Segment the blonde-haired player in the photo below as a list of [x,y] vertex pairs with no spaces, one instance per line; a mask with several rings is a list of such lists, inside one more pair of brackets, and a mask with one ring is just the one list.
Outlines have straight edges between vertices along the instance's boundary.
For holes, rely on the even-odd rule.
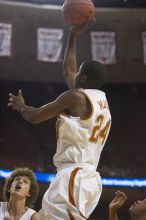
[[69,90],[61,94],[56,100],[41,107],[37,108],[26,106],[20,90],[17,97],[10,93],[10,101],[9,105],[14,109],[20,112],[23,117],[28,121],[32,123],[39,123],[47,120],[55,116],[58,116],[57,125],[57,150],[54,159],[54,163],[57,168],[57,174],[43,198],[42,204],[42,208],[40,212],[41,219],[46,220],[67,220],[71,219],[82,220],[88,218],[98,203],[102,190],[102,186],[100,174],[96,171],[102,150],[104,146],[109,133],[111,122],[111,117],[105,93],[99,90],[99,89],[103,82],[103,78],[106,71],[104,66],[100,63],[96,61],[87,61],[82,64],[77,73],[76,58],[76,49],[75,45],[76,37],[80,31],[78,27],[73,27],[70,32],[64,59],[64,76],[69,89]]

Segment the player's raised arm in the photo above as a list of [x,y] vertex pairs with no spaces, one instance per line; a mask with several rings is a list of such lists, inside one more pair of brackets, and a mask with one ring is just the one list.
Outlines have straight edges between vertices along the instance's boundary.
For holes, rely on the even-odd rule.
[[82,25],[73,25],[70,29],[68,40],[64,56],[63,63],[63,73],[65,80],[67,84],[70,89],[74,88],[74,78],[77,73],[77,68],[76,51],[76,39],[81,32],[82,32],[89,27],[89,25],[95,20],[93,19],[89,19],[87,22]]
[[67,44],[64,56],[63,65],[63,73],[65,80],[67,84],[70,89],[73,88],[74,88],[73,81],[74,83],[74,78],[77,72],[76,55],[76,33],[74,29],[74,27],[73,26],[70,30],[70,31]]

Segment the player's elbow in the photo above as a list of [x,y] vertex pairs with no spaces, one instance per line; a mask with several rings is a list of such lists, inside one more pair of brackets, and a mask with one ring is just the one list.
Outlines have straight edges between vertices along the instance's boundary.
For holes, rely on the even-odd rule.
[[41,123],[41,122],[38,117],[34,116],[25,118],[29,123],[33,124],[37,124]]
[[32,119],[28,121],[32,124],[37,124],[42,123],[36,120]]

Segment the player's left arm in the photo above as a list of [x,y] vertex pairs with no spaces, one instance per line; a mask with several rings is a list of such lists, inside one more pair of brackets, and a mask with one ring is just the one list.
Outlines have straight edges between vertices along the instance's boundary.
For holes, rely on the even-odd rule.
[[49,119],[56,116],[62,112],[67,109],[71,109],[73,106],[77,104],[77,101],[79,104],[78,96],[76,90],[68,90],[60,95],[55,101],[49,103],[38,108],[33,107],[25,105],[25,103],[23,97],[21,93],[18,94],[18,96],[14,96],[13,94],[10,94],[9,104],[7,104],[13,108],[13,109],[18,111],[22,116],[23,118],[31,123],[36,124],[40,123]]

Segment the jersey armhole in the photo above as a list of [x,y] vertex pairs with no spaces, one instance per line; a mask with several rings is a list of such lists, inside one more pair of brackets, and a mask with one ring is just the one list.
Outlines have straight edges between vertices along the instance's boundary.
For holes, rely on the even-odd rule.
[[30,220],[32,220],[34,215],[39,214],[35,211],[36,212],[32,213]]
[[87,99],[90,104],[91,108],[91,112],[88,114],[90,115],[88,115],[84,117],[85,116],[80,117],[81,120],[86,120],[92,117],[94,111],[94,107],[89,96],[82,90],[79,91],[81,92],[85,95]]

